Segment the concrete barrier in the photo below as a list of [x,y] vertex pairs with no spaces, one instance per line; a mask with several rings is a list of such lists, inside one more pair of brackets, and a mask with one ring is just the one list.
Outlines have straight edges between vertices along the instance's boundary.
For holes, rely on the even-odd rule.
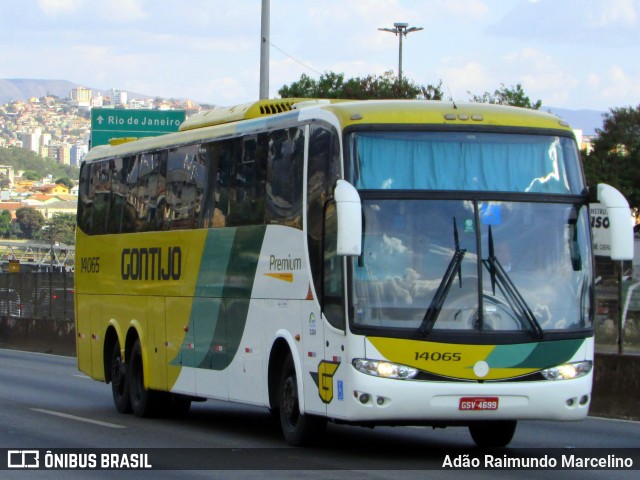
[[[622,355],[603,353],[597,353],[595,358],[594,381],[590,415],[611,418],[640,420],[640,355]],[[75,327],[73,321],[49,319],[28,319],[9,317],[0,317],[0,348],[8,348],[69,356],[76,356]]]
[[47,318],[30,319],[15,317],[0,317],[0,348],[7,348],[68,356],[76,356],[75,326],[73,321]]
[[609,353],[597,353],[595,357],[594,378],[590,415],[622,419],[640,420],[640,355],[621,355]]

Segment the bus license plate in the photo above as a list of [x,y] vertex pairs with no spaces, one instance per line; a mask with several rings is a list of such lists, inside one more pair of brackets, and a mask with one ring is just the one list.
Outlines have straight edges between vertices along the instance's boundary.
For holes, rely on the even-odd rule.
[[498,408],[499,401],[498,397],[461,397],[459,403],[459,410],[473,411],[492,410],[497,410]]

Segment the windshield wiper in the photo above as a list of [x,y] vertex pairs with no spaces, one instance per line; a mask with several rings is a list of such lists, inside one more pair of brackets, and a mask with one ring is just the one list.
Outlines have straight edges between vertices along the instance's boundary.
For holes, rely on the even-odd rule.
[[530,325],[534,333],[538,338],[542,339],[544,335],[544,331],[524,298],[495,255],[494,244],[491,226],[489,226],[489,258],[481,260],[487,268],[491,278],[492,293],[495,295],[496,282],[499,286],[501,291],[511,302],[515,303],[518,308],[522,313],[524,317]]
[[453,218],[454,238],[455,250],[436,292],[426,312],[418,331],[423,337],[431,332],[444,303],[457,273],[459,277],[460,287],[462,287],[462,279],[461,264],[466,253],[467,249],[460,249],[458,231],[455,218]]

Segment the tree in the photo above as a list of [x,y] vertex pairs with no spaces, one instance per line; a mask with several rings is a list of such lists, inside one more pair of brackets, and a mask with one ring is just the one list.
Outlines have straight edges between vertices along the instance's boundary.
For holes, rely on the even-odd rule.
[[9,210],[4,209],[0,211],[0,235],[6,237],[9,233],[9,229],[12,220],[11,213]]
[[[508,88],[503,83],[493,94],[486,92],[479,96],[473,94],[469,101],[480,103],[485,103],[507,105],[532,109],[537,111],[542,105],[542,100],[537,100],[536,102],[532,103],[530,99],[525,93],[521,84],[514,85]],[[470,94],[472,92],[466,92]]]
[[32,170],[28,170],[23,173],[23,177],[27,180],[34,181],[36,181],[42,178],[38,173]]
[[32,207],[22,207],[16,210],[16,219],[25,238],[33,238],[34,234],[39,230],[45,222],[43,214]]
[[69,188],[70,189],[74,187],[74,182],[70,179],[67,177],[62,177],[55,180],[56,185],[57,184],[60,184],[65,186]]
[[604,116],[603,129],[596,129],[596,137],[592,144],[592,151],[583,152],[583,164],[588,184],[593,185],[600,183],[607,183],[620,190],[629,202],[631,208],[637,212],[640,208],[640,170],[638,166],[640,162],[640,105],[634,107],[611,108]]
[[71,245],[75,244],[75,236],[76,218],[74,214],[60,213],[54,213],[51,219],[46,221],[45,225],[33,236],[37,239],[45,240],[49,243],[62,243],[67,245]]
[[283,98],[319,98],[342,99],[413,99],[418,98],[438,100],[443,97],[441,82],[437,85],[420,86],[406,79],[401,82],[390,71],[380,76],[370,75],[363,78],[357,77],[345,80],[344,74],[340,73],[329,72],[322,74],[318,80],[313,79],[305,74],[302,74],[300,80],[289,85],[282,86],[277,93]]

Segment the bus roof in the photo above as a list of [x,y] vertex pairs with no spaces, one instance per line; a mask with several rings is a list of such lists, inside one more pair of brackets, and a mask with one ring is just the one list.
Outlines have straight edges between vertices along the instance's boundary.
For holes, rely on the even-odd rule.
[[147,137],[121,144],[103,145],[93,148],[84,159],[88,162],[102,158],[123,156],[201,141],[208,138],[233,136],[246,121],[262,119],[278,124],[283,115],[296,115],[296,110],[305,118],[314,118],[314,111],[324,110],[334,115],[343,129],[367,125],[407,125],[511,127],[560,130],[573,133],[568,124],[555,115],[530,109],[480,103],[459,103],[424,100],[350,100],[294,98],[288,99],[263,100],[233,107],[212,110],[195,115],[185,121],[178,132],[154,137]]

